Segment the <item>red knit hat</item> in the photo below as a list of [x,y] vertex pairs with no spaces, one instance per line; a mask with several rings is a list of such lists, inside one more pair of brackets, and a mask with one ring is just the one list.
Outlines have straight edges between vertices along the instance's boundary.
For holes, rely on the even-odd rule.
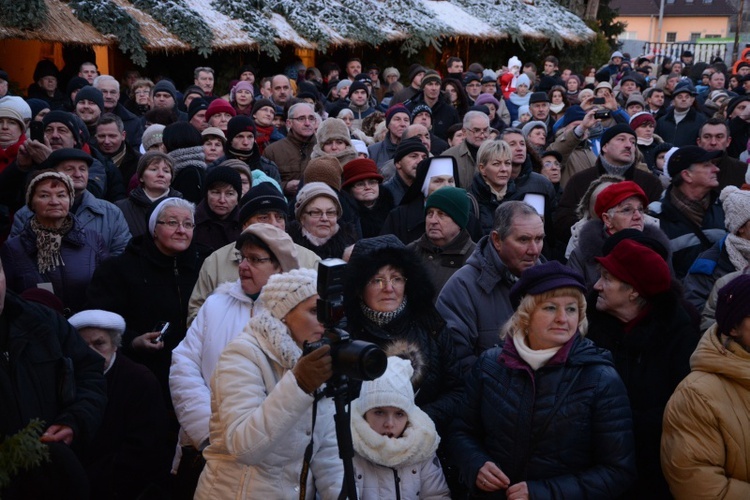
[[647,299],[655,295],[669,290],[671,283],[671,277],[668,265],[658,253],[646,246],[629,239],[625,239],[616,245],[607,257],[595,257],[596,261],[609,272],[618,279],[632,286],[642,296]]
[[642,202],[645,208],[648,204],[648,200],[643,190],[639,185],[632,181],[623,181],[611,185],[607,187],[597,196],[595,206],[595,213],[600,218],[604,212],[616,206],[623,201],[631,197],[638,197]]
[[655,125],[656,121],[654,117],[651,113],[645,111],[634,114],[631,118],[629,124],[631,129],[634,131],[639,127],[647,123],[651,123]]
[[236,111],[226,100],[219,98],[212,100],[208,107],[205,116],[207,121],[210,117],[217,113],[224,112],[229,113],[232,117],[236,116]]
[[361,159],[354,159],[345,164],[343,168],[343,182],[341,187],[344,188],[361,180],[370,179],[375,179],[381,182],[384,178],[378,171],[376,163],[370,159],[363,158]]

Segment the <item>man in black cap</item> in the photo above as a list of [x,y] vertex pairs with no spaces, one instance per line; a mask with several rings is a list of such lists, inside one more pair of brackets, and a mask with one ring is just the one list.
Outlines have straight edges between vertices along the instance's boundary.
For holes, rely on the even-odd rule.
[[425,73],[420,83],[421,92],[405,104],[409,110],[413,112],[416,107],[425,104],[431,109],[432,125],[432,132],[439,137],[444,140],[447,134],[447,129],[452,125],[460,122],[457,110],[441,92],[441,77],[436,71],[430,70]]
[[104,105],[103,95],[99,90],[91,86],[85,86],[77,93],[74,102],[74,112],[83,122],[87,127],[90,138],[96,134],[96,126],[103,111]]
[[469,105],[473,105],[476,100],[481,93],[481,79],[479,75],[475,73],[471,72],[467,72],[464,78],[463,82],[466,93],[469,98]]
[[600,141],[601,152],[594,166],[579,172],[569,179],[565,187],[554,217],[556,236],[559,242],[566,244],[570,237],[570,229],[578,218],[575,213],[577,205],[584,195],[593,181],[605,173],[622,176],[627,180],[632,180],[642,188],[650,202],[656,201],[661,198],[662,190],[661,182],[653,175],[644,163],[636,163],[635,154],[637,147],[637,138],[635,133],[628,124],[620,123],[606,130],[602,135]]
[[[188,326],[192,323],[200,308],[210,294],[222,283],[235,280],[238,273],[238,269],[242,256],[235,246],[235,241],[216,250],[204,260],[199,275],[188,303]],[[250,225],[259,223],[270,224],[286,232],[286,214],[288,210],[288,204],[279,190],[271,182],[261,182],[250,189],[240,200],[239,220],[243,231]],[[301,268],[315,269],[320,259],[315,253],[299,245],[294,244],[297,252],[297,258]]]
[[[555,121],[550,113],[550,100],[546,92],[533,92],[529,99],[529,109],[532,116],[532,120],[543,122],[546,126],[547,130],[552,131]],[[547,134],[546,143],[547,146],[553,142],[555,137],[552,133]]]
[[353,82],[349,89],[349,109],[351,109],[354,114],[354,118],[353,127],[361,129],[362,120],[371,115],[376,111],[372,106],[370,100],[370,90],[366,83],[361,79]]
[[700,253],[706,250],[726,235],[723,209],[716,190],[719,185],[718,175],[719,169],[714,161],[721,156],[721,151],[709,152],[698,146],[690,145],[679,148],[668,160],[668,172],[672,179],[661,203],[655,204],[654,213],[660,220],[660,227],[669,238],[672,252],[672,263],[677,278],[682,279]]
[[620,80],[619,91],[616,96],[616,100],[621,107],[625,108],[631,94],[635,92],[642,92],[642,87],[641,82],[636,72],[631,72],[627,74]]
[[697,93],[690,80],[683,80],[678,83],[672,92],[672,108],[662,117],[658,120],[655,131],[663,140],[678,147],[686,145],[695,144],[701,127],[706,122],[706,117],[696,109],[694,105]]
[[[87,189],[89,177],[89,169],[95,160],[87,153],[78,148],[58,148],[51,152],[40,167],[54,169],[71,177],[75,193],[75,199],[71,210],[84,228],[93,230],[100,234],[111,256],[118,255],[123,252],[131,237],[128,225],[120,209],[110,202],[96,198]],[[11,236],[19,235],[27,222],[33,215],[29,207],[25,206],[16,212],[11,232]]]
[[[177,104],[177,91],[173,83],[166,79],[162,79],[153,86],[151,95],[153,103],[153,109],[165,109],[170,111],[175,117],[177,121],[187,121],[187,114],[184,112],[179,110]],[[145,125],[145,119],[142,119],[142,120]]]
[[209,105],[207,100],[201,97],[195,97],[190,103],[188,110],[188,122],[200,132],[209,127],[206,119],[206,111]]
[[399,205],[408,188],[414,181],[416,177],[416,170],[419,163],[427,157],[429,153],[426,147],[418,137],[412,137],[401,141],[397,146],[395,155],[393,159],[396,172],[394,176],[382,184],[382,188],[390,191],[394,201],[395,206]]

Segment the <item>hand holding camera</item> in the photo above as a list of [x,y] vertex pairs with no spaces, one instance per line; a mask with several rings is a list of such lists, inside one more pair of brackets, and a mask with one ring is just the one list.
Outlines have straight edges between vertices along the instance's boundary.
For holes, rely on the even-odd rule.
[[310,352],[306,351],[293,368],[293,373],[297,381],[298,386],[304,391],[309,394],[313,394],[320,386],[333,376],[333,371],[332,358],[330,354],[331,346],[327,344],[323,344]]

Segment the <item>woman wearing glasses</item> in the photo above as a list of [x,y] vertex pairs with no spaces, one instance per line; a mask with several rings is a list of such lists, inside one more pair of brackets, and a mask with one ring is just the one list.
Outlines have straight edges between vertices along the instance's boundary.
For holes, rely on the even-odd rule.
[[290,222],[288,232],[295,243],[316,253],[321,259],[332,258],[342,258],[346,248],[356,242],[356,231],[351,224],[339,221],[342,215],[342,207],[338,197],[333,189],[323,182],[311,182],[304,185],[297,194],[294,210],[296,220]]
[[610,185],[598,194],[594,208],[597,218],[593,218],[584,224],[580,229],[577,246],[572,252],[568,261],[568,265],[583,275],[588,291],[593,290],[594,285],[600,276],[599,266],[595,259],[603,255],[603,248],[607,239],[614,234],[624,229],[634,229],[641,232],[645,235],[656,240],[666,248],[669,248],[669,240],[659,227],[658,221],[645,213],[648,202],[646,195],[639,185],[631,181],[622,181]]
[[[87,292],[87,307],[93,309],[102,309],[117,313],[125,319],[127,327],[122,338],[122,352],[152,370],[160,383],[166,404],[171,408],[168,380],[172,349],[185,337],[188,301],[204,259],[210,252],[193,243],[194,217],[195,206],[186,200],[171,197],[164,200],[155,206],[148,219],[148,233],[132,239],[123,254],[103,262],[96,271]],[[173,416],[168,438],[172,451],[177,441],[177,423]]]
[[407,248],[392,234],[357,241],[350,258],[344,292],[345,309],[348,322],[347,328],[353,338],[375,343],[386,350],[389,355],[410,355],[415,371],[413,382],[416,395],[415,403],[429,415],[442,436],[453,417],[461,392],[462,381],[451,338],[440,315],[432,304],[435,290],[425,267],[418,256]]

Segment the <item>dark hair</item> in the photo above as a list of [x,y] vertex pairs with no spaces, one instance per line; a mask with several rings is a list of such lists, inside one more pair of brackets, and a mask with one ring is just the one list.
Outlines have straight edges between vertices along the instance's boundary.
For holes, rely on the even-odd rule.
[[462,123],[455,123],[448,128],[446,132],[446,140],[453,140],[453,139],[457,131],[464,129]]
[[559,66],[559,59],[556,57],[551,55],[544,58],[544,62],[552,62],[555,66]]
[[705,126],[710,125],[723,125],[725,128],[728,135],[729,135],[729,127],[725,119],[715,117],[711,117],[700,127],[698,137],[701,136]]
[[447,85],[451,85],[456,89],[457,95],[457,103],[455,106],[461,120],[462,120],[469,108],[469,99],[462,84],[458,80],[451,78],[446,78],[442,80],[441,87],[441,91],[445,91]]
[[533,207],[522,201],[507,201],[499,206],[495,212],[493,222],[493,231],[497,232],[500,240],[503,241],[509,236],[515,219],[521,216],[526,216],[539,215]]
[[159,124],[167,126],[177,121],[177,118],[172,109],[155,108],[150,110],[145,114],[144,118],[147,124]]
[[446,62],[446,68],[450,68],[453,64],[454,62],[458,62],[463,63],[462,59],[459,57],[451,56],[453,57],[449,57]]
[[97,124],[97,128],[100,125],[105,125],[115,123],[119,132],[122,133],[124,130],[124,124],[122,120],[119,116],[112,113],[105,113],[101,115]]
[[236,249],[241,252],[245,246],[255,246],[268,253],[268,254],[275,266],[279,266],[280,264],[275,254],[265,242],[258,236],[249,232],[242,232],[238,238],[235,245]]
[[163,143],[168,153],[178,149],[183,149],[202,145],[202,136],[189,122],[177,122],[166,126],[163,132]]

